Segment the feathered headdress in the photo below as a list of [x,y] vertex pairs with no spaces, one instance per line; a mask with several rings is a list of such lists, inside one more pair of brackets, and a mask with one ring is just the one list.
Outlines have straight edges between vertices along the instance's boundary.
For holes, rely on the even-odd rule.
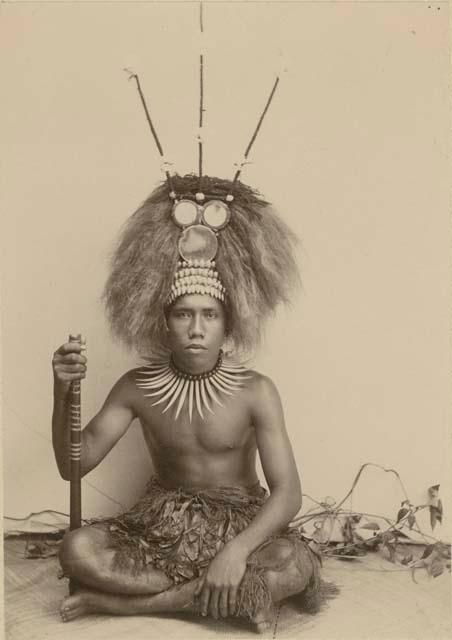
[[[292,286],[297,282],[298,274],[294,252],[296,237],[268,203],[251,187],[236,181],[234,188],[234,200],[229,204],[230,216],[228,225],[219,232],[215,266],[225,290],[225,299],[228,333],[239,352],[250,352],[258,345],[264,320],[271,314],[279,303],[289,301]],[[178,244],[181,234],[172,217],[173,203],[168,196],[168,185],[164,183],[156,189],[126,223],[111,261],[111,272],[106,284],[104,296],[108,316],[114,333],[128,345],[147,355],[165,345],[166,337],[164,322],[164,313],[169,301],[175,274],[181,261]],[[226,197],[232,186],[232,181],[203,176],[203,189],[211,196]],[[199,177],[195,175],[176,176],[172,177],[175,191],[195,196],[199,188]]]
[[[275,81],[266,104],[233,179],[227,180],[203,175],[203,144],[201,135],[204,115],[204,56],[200,54],[200,97],[198,142],[199,160],[198,175],[171,175],[169,163],[165,161],[163,149],[150,116],[137,74],[128,72],[135,81],[151,132],[162,160],[166,181],[157,187],[126,223],[111,261],[111,271],[104,292],[107,315],[116,336],[146,356],[166,348],[165,311],[179,296],[191,294],[212,295],[225,305],[228,334],[237,353],[251,353],[259,342],[264,321],[280,302],[289,302],[291,288],[299,279],[294,253],[296,237],[268,203],[256,191],[239,180],[240,176],[277,88],[279,77]],[[199,18],[203,32],[202,11]]]

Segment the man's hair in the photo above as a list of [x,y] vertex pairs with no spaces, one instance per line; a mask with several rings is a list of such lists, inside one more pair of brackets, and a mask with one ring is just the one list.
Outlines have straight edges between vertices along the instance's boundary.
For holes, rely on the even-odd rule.
[[[281,302],[289,303],[292,285],[299,283],[298,272],[294,252],[297,240],[295,235],[261,196],[250,187],[238,181],[233,185],[232,181],[204,176],[201,182],[198,176],[190,174],[186,176],[173,176],[173,185],[177,194],[194,194],[201,189],[207,198],[223,197],[232,192],[235,198],[229,205],[231,217],[228,225],[219,232],[216,264],[221,280],[226,288],[225,308],[229,335],[234,343],[235,350],[241,354],[252,352],[260,341],[264,320]],[[178,245],[180,230],[172,220],[171,214],[173,203],[169,197],[167,183],[157,187],[125,224],[111,259],[111,271],[104,290],[104,300],[108,317],[114,334],[129,346],[135,347],[142,355],[151,355],[166,345],[164,314],[179,256]]]

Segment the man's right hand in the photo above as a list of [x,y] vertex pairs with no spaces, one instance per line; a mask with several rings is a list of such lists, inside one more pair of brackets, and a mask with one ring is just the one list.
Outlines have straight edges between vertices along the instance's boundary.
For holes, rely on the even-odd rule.
[[85,351],[85,345],[75,341],[62,344],[53,355],[52,364],[55,386],[55,390],[64,393],[68,391],[72,381],[85,378],[87,367],[86,368],[87,359],[83,352]]

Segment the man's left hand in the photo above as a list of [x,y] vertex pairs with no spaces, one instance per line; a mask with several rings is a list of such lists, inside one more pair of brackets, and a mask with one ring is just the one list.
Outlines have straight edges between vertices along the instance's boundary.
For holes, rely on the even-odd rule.
[[195,597],[199,599],[199,609],[202,616],[209,614],[215,618],[233,616],[236,610],[238,589],[246,570],[247,552],[231,542],[222,549],[212,561],[200,582],[195,592]]

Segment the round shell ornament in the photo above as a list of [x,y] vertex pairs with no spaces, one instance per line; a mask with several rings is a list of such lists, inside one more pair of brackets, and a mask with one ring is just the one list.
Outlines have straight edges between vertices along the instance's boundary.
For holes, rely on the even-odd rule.
[[183,260],[205,260],[210,261],[215,257],[218,247],[218,241],[214,232],[208,227],[201,225],[194,225],[187,228],[182,232],[178,245],[180,254]]
[[223,229],[228,224],[230,217],[230,211],[228,206],[222,202],[217,200],[207,203],[203,210],[203,219],[205,224],[217,230]]
[[173,221],[179,226],[183,228],[196,223],[198,219],[198,208],[196,204],[192,201],[183,199],[176,203],[173,208],[172,213]]

